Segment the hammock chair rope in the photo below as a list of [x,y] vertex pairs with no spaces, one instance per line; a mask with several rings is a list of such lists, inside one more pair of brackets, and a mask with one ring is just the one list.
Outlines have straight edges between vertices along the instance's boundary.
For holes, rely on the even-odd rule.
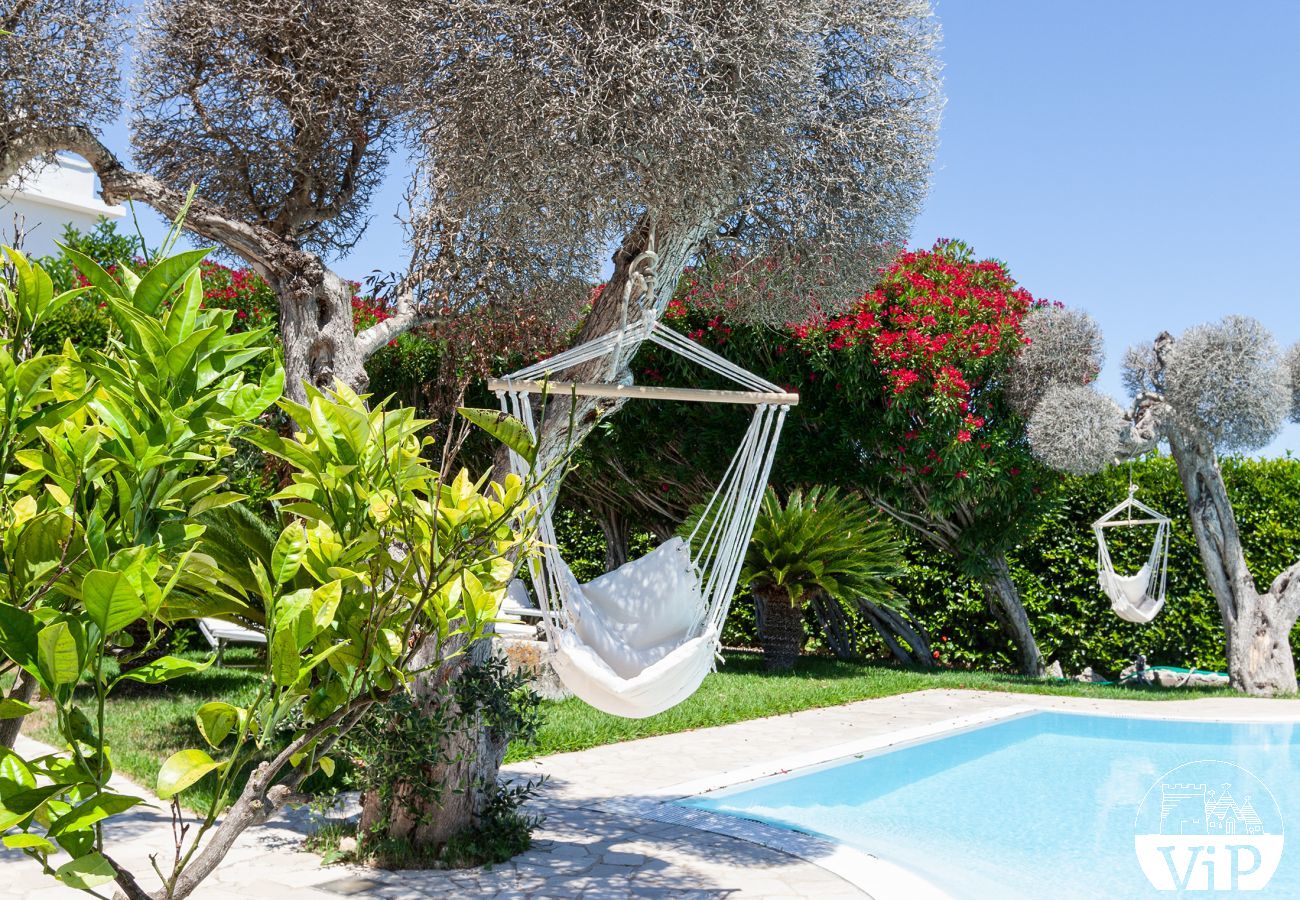
[[[644,341],[651,342],[741,386],[742,392],[729,392],[729,402],[749,402],[755,408],[744,437],[689,539],[672,538],[649,554],[587,584],[579,584],[560,555],[552,516],[557,486],[545,483],[539,490],[541,555],[529,564],[555,671],[572,691],[591,705],[618,716],[642,717],[655,714],[687,698],[714,667],[722,625],[726,617],[769,476],[782,426],[797,397],[659,323],[652,308],[631,324],[489,383],[498,396],[502,411],[518,418],[537,439],[532,394],[548,393],[550,375],[607,356],[615,357],[617,371]],[[681,400],[716,401],[716,392],[676,391]],[[528,461],[512,452],[511,467],[521,478],[529,475]],[[561,398],[566,392],[559,388],[550,394]]]
[[[1128,497],[1092,524],[1098,547],[1098,566],[1099,584],[1111,602],[1113,611],[1122,619],[1139,624],[1150,623],[1162,610],[1166,597],[1169,543],[1171,519],[1136,499],[1136,486],[1130,484]],[[1106,529],[1121,527],[1153,526],[1156,530],[1148,560],[1135,575],[1120,575],[1116,570],[1106,538]]]

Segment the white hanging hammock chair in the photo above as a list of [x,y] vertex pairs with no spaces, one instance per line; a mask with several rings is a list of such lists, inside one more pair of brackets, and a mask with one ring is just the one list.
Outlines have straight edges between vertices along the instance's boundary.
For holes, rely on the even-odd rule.
[[[1130,485],[1130,495],[1092,524],[1098,546],[1098,570],[1100,587],[1110,600],[1114,612],[1122,619],[1139,624],[1149,623],[1159,614],[1165,604],[1170,527],[1170,519],[1135,498],[1136,486]],[[1118,527],[1156,527],[1149,559],[1134,575],[1121,575],[1115,569],[1105,534],[1106,529]]]
[[[721,633],[759,509],[786,413],[799,399],[658,322],[655,310],[648,310],[639,321],[489,383],[498,396],[502,410],[520,419],[537,439],[531,395],[656,399],[753,405],[756,410],[740,445],[690,539],[672,538],[644,556],[582,585],[559,555],[551,516],[557,484],[540,488],[539,535],[543,554],[529,563],[554,670],[571,692],[598,710],[626,718],[644,718],[670,708],[691,696],[714,666]],[[651,342],[736,383],[742,390],[699,390],[627,384],[554,382],[550,375],[610,355],[616,372],[643,341]],[[512,451],[512,469],[522,478],[529,473],[528,461]]]

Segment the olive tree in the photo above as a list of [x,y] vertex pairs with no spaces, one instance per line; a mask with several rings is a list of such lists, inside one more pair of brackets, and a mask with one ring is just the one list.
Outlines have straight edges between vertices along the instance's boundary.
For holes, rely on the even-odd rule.
[[1069,366],[1050,361],[1052,341],[1065,340],[1062,330],[1049,327],[1050,340],[1040,352],[1027,351],[1043,369],[1036,384],[1026,383],[1026,397],[1038,396],[1027,430],[1035,454],[1052,467],[1080,474],[1099,470],[1114,462],[1136,458],[1166,443],[1176,464],[1187,500],[1201,561],[1222,617],[1231,684],[1251,694],[1292,693],[1298,684],[1289,634],[1300,613],[1300,561],[1277,576],[1266,590],[1258,590],[1245,557],[1233,508],[1218,463],[1218,454],[1256,450],[1274,438],[1288,416],[1300,422],[1300,346],[1282,355],[1272,335],[1255,319],[1233,315],[1217,323],[1192,327],[1177,338],[1165,331],[1149,344],[1130,348],[1124,359],[1124,377],[1132,405],[1126,412],[1111,399],[1072,381]]
[[[937,31],[925,0],[824,0],[795,4],[770,0],[713,0],[685,5],[652,0],[480,3],[464,0],[430,10],[441,47],[425,71],[417,104],[427,154],[446,175],[448,189],[470,208],[502,209],[532,229],[570,230],[589,247],[614,246],[613,270],[576,337],[587,340],[619,327],[625,308],[662,315],[685,267],[704,250],[720,247],[747,257],[780,255],[802,278],[761,313],[774,322],[802,318],[813,294],[828,298],[873,269],[905,235],[927,182],[939,106],[934,49]],[[543,459],[591,426],[597,402],[579,399],[574,435],[567,414],[553,415],[542,437]],[[574,378],[621,375],[637,347],[628,343],[618,360],[596,360]]]
[[[20,2],[4,25],[13,34],[0,40],[0,63],[6,73],[0,98],[0,179],[20,171],[29,160],[58,151],[77,152],[96,169],[105,201],[139,200],[172,219],[185,210],[188,229],[248,263],[277,291],[289,395],[302,402],[307,383],[325,391],[340,381],[359,391],[366,387],[365,358],[408,329],[454,316],[483,302],[489,288],[499,288],[508,268],[512,287],[538,271],[529,254],[512,253],[490,266],[484,260],[502,245],[489,237],[492,223],[434,193],[436,179],[415,179],[405,209],[417,253],[397,253],[390,316],[356,334],[350,309],[355,287],[331,269],[326,260],[354,244],[368,221],[371,197],[409,134],[402,78],[429,47],[403,4],[381,0],[302,0],[273,4],[203,0],[167,0],[132,9],[115,0],[79,0],[73,3]],[[132,150],[140,170],[131,169],[102,139],[97,128],[117,115],[118,48],[129,33],[135,49],[130,115]]]

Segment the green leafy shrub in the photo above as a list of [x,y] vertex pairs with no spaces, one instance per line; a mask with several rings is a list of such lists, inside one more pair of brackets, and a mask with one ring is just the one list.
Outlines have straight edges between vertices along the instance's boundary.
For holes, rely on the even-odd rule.
[[[49,354],[32,348],[33,329],[79,295],[55,294],[50,276],[13,252],[14,286],[5,285],[0,306],[0,458],[6,477],[0,488],[0,674],[21,676],[0,703],[0,718],[19,718],[32,710],[22,686],[34,683],[52,700],[62,750],[31,756],[0,748],[0,821],[6,847],[20,850],[67,886],[89,890],[114,881],[127,896],[142,895],[134,874],[104,854],[104,825],[143,800],[112,789],[112,751],[104,727],[108,696],[125,683],[160,684],[208,664],[168,655],[126,672],[108,663],[149,651],[164,625],[208,615],[239,616],[265,625],[268,640],[262,679],[249,702],[210,701],[194,715],[204,746],[178,750],[161,765],[156,786],[184,846],[158,871],[164,896],[185,896],[216,867],[239,832],[283,806],[315,771],[331,772],[333,744],[376,703],[402,690],[414,673],[456,659],[495,612],[530,538],[512,525],[525,515],[528,490],[516,477],[486,488],[463,473],[446,481],[424,459],[423,423],[409,410],[370,409],[348,389],[326,395],[309,388],[307,405],[280,402],[302,431],[289,438],[251,425],[283,392],[284,369],[272,361],[255,382],[245,379],[246,364],[272,354],[266,329],[234,331],[235,312],[204,308],[200,249],[159,260],[141,276],[123,265],[113,275],[87,256],[68,250],[79,270],[106,298],[114,335],[104,349]],[[205,550],[203,516],[241,501],[215,470],[238,433],[292,468],[291,483],[277,495],[287,520],[277,531],[268,566],[253,558],[243,578],[225,572]],[[200,817],[187,823],[179,797],[202,781],[214,788]],[[145,646],[133,646],[127,630],[142,620]],[[286,745],[279,726],[299,721]]]

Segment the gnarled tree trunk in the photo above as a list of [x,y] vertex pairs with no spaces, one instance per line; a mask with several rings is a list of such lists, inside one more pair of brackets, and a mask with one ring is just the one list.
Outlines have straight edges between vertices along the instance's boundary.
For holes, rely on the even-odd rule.
[[1023,674],[1038,677],[1046,674],[1046,668],[1030,625],[1027,613],[1011,576],[1005,555],[1000,554],[988,560],[989,570],[982,580],[987,605],[1004,632],[1013,642],[1017,650],[1020,669]]
[[1226,654],[1232,687],[1251,694],[1266,696],[1297,691],[1296,670],[1289,636],[1300,612],[1300,562],[1275,579],[1268,592],[1259,593],[1247,566],[1237,524],[1213,447],[1207,440],[1186,426],[1172,425],[1165,429],[1189,506],[1190,517],[1207,580],[1219,606],[1226,637]]
[[618,568],[628,561],[630,538],[627,519],[623,512],[611,506],[602,505],[595,513],[605,539],[605,571],[610,572]]
[[[1027,676],[1040,677],[1047,672],[1017,588],[1012,580],[1004,552],[984,557],[984,575],[981,582],[987,605],[1003,633],[1016,647],[1020,671]],[[970,509],[959,508],[946,518],[933,518],[925,512],[914,512],[896,507],[877,496],[874,501],[881,510],[917,535],[925,545],[955,558],[962,558],[962,537],[966,529],[974,527],[977,517]],[[925,510],[929,508],[929,498],[919,487],[916,492],[916,509]],[[917,644],[912,644],[913,655]]]
[[281,339],[283,343],[287,393],[295,400],[304,402],[303,384],[310,384],[321,390],[333,389],[337,380],[360,393],[367,389],[369,381],[365,368],[365,359],[354,331],[351,302],[353,294],[351,286],[329,269],[313,254],[287,250],[279,254],[271,283],[279,298]]
[[[691,225],[659,224],[652,228],[647,217],[625,238],[613,257],[614,269],[584,322],[575,343],[582,343],[617,330],[623,322],[623,299],[625,290],[631,290],[627,312],[629,325],[638,314],[638,308],[664,307],[675,291],[682,273],[698,251],[701,242],[713,228],[712,220],[705,218]],[[554,397],[549,403],[546,417],[539,428],[538,466],[543,468],[564,456],[571,445],[580,442],[595,426],[599,414],[608,415],[618,408],[623,401],[578,397],[571,417],[567,398]],[[563,373],[566,381],[604,381],[610,378],[611,359],[603,358],[575,367]],[[641,254],[651,248],[656,255],[652,279],[646,285],[643,273],[636,265]],[[622,350],[622,359],[612,376],[616,379],[626,376],[626,365],[636,353],[637,345],[629,342]],[[498,456],[498,469],[504,472],[504,457]]]
[[[477,825],[483,812],[488,788],[495,786],[508,744],[481,724],[478,713],[471,713],[460,729],[449,734],[438,755],[439,762],[422,771],[412,772],[410,781],[393,786],[391,803],[385,806],[377,794],[369,792],[362,797],[360,833],[368,835],[380,830],[387,838],[405,841],[432,854],[437,853],[453,837]],[[428,705],[448,702],[445,687],[465,666],[484,663],[492,652],[491,638],[478,640],[467,652],[416,681],[414,692],[417,699]],[[435,801],[431,798],[427,785],[442,785],[441,796]],[[428,665],[435,659],[417,659],[417,664]],[[428,653],[440,652],[431,640]],[[452,709],[452,717],[463,715],[463,710]]]

